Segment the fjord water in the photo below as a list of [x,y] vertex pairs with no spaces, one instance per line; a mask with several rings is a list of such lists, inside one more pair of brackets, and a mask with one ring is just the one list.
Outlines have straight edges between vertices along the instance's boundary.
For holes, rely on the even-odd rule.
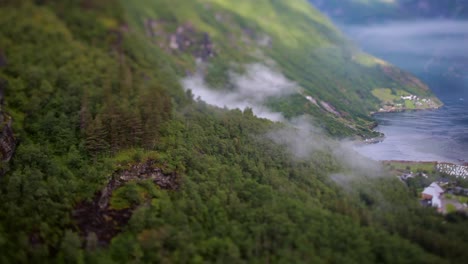
[[468,162],[468,20],[445,20],[433,19],[424,21],[397,21],[389,23],[354,26],[342,26],[343,30],[366,51],[412,73],[425,82],[443,102],[444,106],[437,110],[379,114],[375,116],[379,124],[377,130],[385,134],[384,141],[378,144],[368,145],[357,148],[362,154],[376,160],[446,161],[455,163]]
[[374,115],[380,125],[376,129],[385,134],[385,138],[381,143],[365,145],[356,148],[358,152],[372,159],[379,160],[400,160],[423,161],[441,161],[457,163],[461,163],[468,162],[468,94],[458,93],[439,96],[445,104],[441,109],[428,111],[414,111],[395,113],[381,113]]

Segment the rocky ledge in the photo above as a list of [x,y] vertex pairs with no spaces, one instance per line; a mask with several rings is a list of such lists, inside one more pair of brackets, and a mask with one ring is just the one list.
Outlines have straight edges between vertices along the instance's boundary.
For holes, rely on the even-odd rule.
[[[3,111],[4,101],[4,92],[7,86],[7,82],[1,79],[0,80],[0,147],[1,161],[5,162],[9,162],[13,156],[15,152],[17,141],[14,135],[12,127],[12,122],[13,122],[12,118]],[[0,177],[4,173],[1,169],[0,171]]]
[[135,181],[151,180],[162,189],[175,191],[179,189],[180,185],[180,178],[178,174],[174,173],[165,173],[161,168],[157,167],[155,160],[148,160],[148,161],[138,164],[132,166],[128,169],[116,172],[105,187],[101,191],[97,193],[92,201],[88,202],[86,201],[78,204],[72,214],[74,221],[82,236],[87,237],[94,233],[100,244],[106,245],[110,242],[112,238],[116,236],[128,222],[132,215],[134,208],[129,208],[121,210],[117,210],[110,208],[109,203],[111,196],[114,191],[128,182]]

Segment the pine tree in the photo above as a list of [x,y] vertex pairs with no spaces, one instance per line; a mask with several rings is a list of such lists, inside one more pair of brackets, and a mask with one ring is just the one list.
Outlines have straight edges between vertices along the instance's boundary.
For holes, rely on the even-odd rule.
[[134,110],[134,111],[129,112],[127,116],[126,125],[128,129],[127,137],[127,141],[129,142],[131,147],[139,146],[141,145],[144,133],[143,128],[143,124],[138,110]]
[[105,151],[109,150],[109,144],[106,139],[108,134],[105,127],[102,122],[99,114],[87,128],[85,134],[85,144],[88,151],[94,156]]

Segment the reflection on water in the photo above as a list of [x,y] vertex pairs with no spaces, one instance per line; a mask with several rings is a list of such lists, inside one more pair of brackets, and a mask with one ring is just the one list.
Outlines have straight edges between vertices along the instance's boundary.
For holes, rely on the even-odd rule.
[[377,160],[401,160],[424,161],[443,161],[459,163],[462,162],[468,162],[468,102],[458,99],[445,100],[445,107],[435,111],[419,111],[411,112],[379,114],[375,116],[379,123],[377,130],[385,134],[385,138],[383,142],[376,144],[367,145],[356,147],[356,150],[365,156]]

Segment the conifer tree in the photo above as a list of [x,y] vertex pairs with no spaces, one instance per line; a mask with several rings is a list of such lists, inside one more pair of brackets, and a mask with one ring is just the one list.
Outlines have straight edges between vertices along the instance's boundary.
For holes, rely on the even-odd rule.
[[85,144],[87,149],[91,154],[91,155],[95,156],[100,153],[105,151],[109,149],[109,144],[106,139],[107,135],[106,129],[101,120],[101,117],[98,115],[90,124],[87,128],[85,134]]

